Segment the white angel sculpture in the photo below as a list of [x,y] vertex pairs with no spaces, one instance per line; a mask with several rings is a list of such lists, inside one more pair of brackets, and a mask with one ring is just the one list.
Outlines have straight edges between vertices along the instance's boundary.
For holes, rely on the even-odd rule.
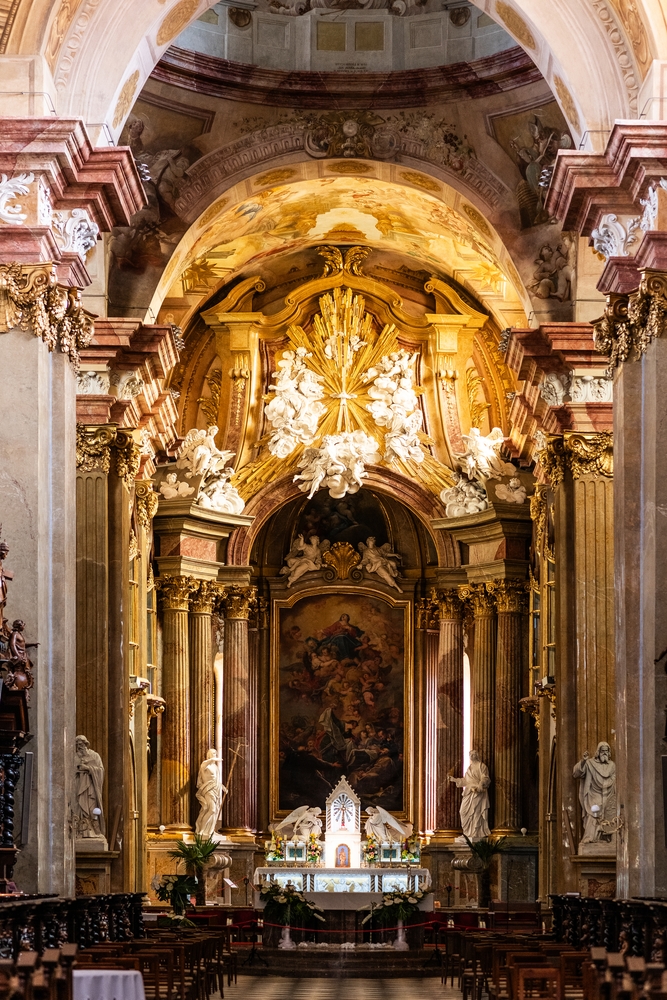
[[233,472],[232,468],[228,468],[202,487],[198,500],[198,505],[204,508],[224,513],[241,514],[246,504],[234,486],[227,481]]
[[330,543],[325,539],[321,544],[318,536],[313,536],[306,542],[300,533],[294,542],[285,560],[285,564],[280,571],[280,575],[288,575],[287,584],[288,588],[307,572],[316,571],[322,568],[322,552],[328,548]]
[[490,478],[498,478],[516,473],[516,468],[510,463],[504,461],[500,456],[500,450],[504,440],[504,434],[501,428],[494,427],[488,436],[482,436],[479,429],[473,427],[468,435],[462,435],[467,444],[466,453],[456,456],[460,466],[471,480],[475,479],[483,483]]
[[382,807],[369,806],[367,810],[368,818],[365,824],[365,830],[368,837],[372,837],[380,843],[403,842],[411,837],[413,830],[413,823],[403,823]]
[[495,487],[496,495],[499,499],[503,500],[509,503],[522,504],[525,502],[527,495],[526,489],[517,476],[510,479],[508,484],[500,484]]
[[371,414],[377,426],[387,428],[384,439],[386,462],[398,459],[405,462],[411,460],[418,463],[423,462],[425,456],[418,433],[422,428],[423,416],[418,407],[418,395],[414,388],[414,377],[413,364],[416,356],[402,349],[382,358],[379,363],[364,374],[364,381],[374,381],[368,392],[372,402],[365,407]]
[[299,806],[279,823],[268,825],[272,834],[279,834],[290,840],[301,842],[307,841],[311,833],[315,833],[319,839],[322,832],[322,821],[318,818],[323,811],[318,807]]
[[294,477],[294,482],[299,482],[299,489],[312,498],[320,487],[328,488],[330,496],[335,499],[341,499],[348,493],[353,494],[358,492],[367,476],[366,465],[375,464],[379,459],[379,448],[377,442],[363,431],[356,431],[324,436],[320,447],[312,447],[305,450],[298,464],[302,471]]
[[184,481],[178,481],[177,473],[169,473],[166,477],[165,481],[161,483],[159,489],[164,499],[168,500],[187,497],[194,492],[194,488],[190,486]]
[[364,569],[370,574],[375,574],[386,584],[402,593],[402,590],[395,580],[399,573],[396,563],[400,558],[398,554],[391,551],[390,542],[378,547],[374,537],[369,537],[365,543],[361,542],[357,545],[362,557],[359,569]]
[[304,347],[300,347],[295,351],[285,351],[273,375],[275,383],[268,388],[274,395],[265,406],[264,413],[273,430],[268,445],[269,452],[279,458],[286,458],[298,444],[309,445],[314,440],[320,419],[327,410],[319,400],[325,395],[322,386],[323,376],[319,376],[306,366],[305,358],[310,356]]
[[206,430],[192,428],[186,436],[179,450],[176,463],[177,468],[183,468],[187,470],[185,474],[187,479],[197,476],[207,476],[222,471],[234,456],[235,452],[225,451],[220,451],[215,443],[215,437],[218,431],[217,426],[211,426]]

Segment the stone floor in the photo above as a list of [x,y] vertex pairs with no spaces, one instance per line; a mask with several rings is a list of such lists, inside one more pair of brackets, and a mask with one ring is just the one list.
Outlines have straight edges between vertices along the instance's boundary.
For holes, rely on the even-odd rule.
[[439,977],[401,979],[335,979],[239,976],[238,983],[229,987],[225,986],[225,1000],[340,1000],[410,1000],[460,1000],[461,994],[459,990],[441,984]]

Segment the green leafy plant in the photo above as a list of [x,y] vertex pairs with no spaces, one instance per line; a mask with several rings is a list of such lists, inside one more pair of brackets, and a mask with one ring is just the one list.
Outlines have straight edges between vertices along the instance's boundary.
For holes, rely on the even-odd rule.
[[322,909],[313,902],[309,900],[289,882],[284,887],[274,882],[258,888],[260,899],[266,903],[264,911],[264,919],[269,923],[274,923],[282,925],[310,926],[315,919],[325,922],[325,918]]
[[205,905],[205,887],[204,868],[218,848],[218,844],[214,839],[195,834],[193,841],[180,841],[169,854],[172,859],[185,864],[187,874],[195,878],[197,883],[196,894],[197,905]]
[[503,852],[506,837],[502,837],[495,841],[488,838],[473,842],[468,837],[464,835],[467,843],[474,856],[478,858],[484,871],[489,869],[494,855]]
[[371,909],[365,918],[361,921],[363,925],[372,919],[380,926],[396,925],[400,921],[407,922],[418,909],[419,904],[425,894],[420,890],[412,891],[396,891],[384,893],[381,902],[368,904],[361,909]]
[[165,875],[161,877],[156,876],[151,884],[159,900],[170,903],[174,911],[174,915],[170,922],[181,927],[194,927],[195,925],[185,917],[185,911],[191,896],[196,894],[198,884],[197,879],[189,875]]

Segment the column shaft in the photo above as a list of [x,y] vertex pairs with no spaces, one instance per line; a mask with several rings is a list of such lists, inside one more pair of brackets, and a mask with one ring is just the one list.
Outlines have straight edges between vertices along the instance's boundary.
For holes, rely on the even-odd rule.
[[[215,747],[214,716],[214,680],[212,634],[212,615],[215,602],[221,592],[220,585],[211,581],[202,581],[190,600],[189,638],[191,711],[191,748],[193,773],[197,772],[209,749]],[[194,784],[192,788],[193,804],[193,823],[198,810]]]
[[223,755],[225,759],[228,793],[223,811],[223,828],[241,833],[255,830],[257,823],[256,794],[256,759],[257,741],[255,685],[252,675],[249,651],[248,620],[251,606],[255,599],[255,588],[230,587],[224,599],[225,620],[223,681]]
[[526,597],[525,583],[517,581],[494,581],[486,586],[495,596],[497,603],[497,645],[495,699],[494,766],[495,778],[495,830],[504,833],[517,832],[521,826],[521,784],[520,777],[521,759],[520,706],[524,649],[524,620]]
[[494,598],[487,591],[484,584],[476,583],[459,588],[459,595],[470,602],[474,617],[474,643],[471,667],[472,732],[472,747],[478,751],[481,759],[487,766],[492,779],[491,792],[493,788],[494,764],[495,694],[496,639],[497,629]]
[[463,772],[463,607],[456,591],[440,591],[438,596],[439,618],[439,641],[435,692],[430,691],[430,698],[434,693],[437,716],[437,789],[436,830],[456,835],[460,834],[460,798],[457,787],[446,779],[451,775],[460,776]]
[[197,582],[191,577],[166,577],[158,579],[163,605],[163,641],[162,694],[166,703],[162,731],[162,822],[166,827],[190,829],[190,786],[192,769],[190,735],[190,713],[188,611],[189,596],[197,587]]

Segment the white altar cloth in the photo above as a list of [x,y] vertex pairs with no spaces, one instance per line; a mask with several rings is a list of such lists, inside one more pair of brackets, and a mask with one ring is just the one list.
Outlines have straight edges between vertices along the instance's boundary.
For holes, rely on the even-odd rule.
[[74,969],[72,973],[73,977],[73,1000],[145,1000],[145,996],[143,978],[140,972],[135,970],[91,969],[80,970]]
[[[370,902],[379,902],[383,892],[427,890],[432,882],[429,870],[404,867],[355,869],[314,867],[276,867],[261,867],[254,871],[254,885],[266,884],[272,881],[285,885],[290,880],[295,888],[324,909],[348,910],[359,909]],[[433,897],[429,893],[421,900],[419,910],[429,910],[433,908]],[[264,908],[265,903],[260,900],[259,892],[254,892],[254,904],[256,908]]]

